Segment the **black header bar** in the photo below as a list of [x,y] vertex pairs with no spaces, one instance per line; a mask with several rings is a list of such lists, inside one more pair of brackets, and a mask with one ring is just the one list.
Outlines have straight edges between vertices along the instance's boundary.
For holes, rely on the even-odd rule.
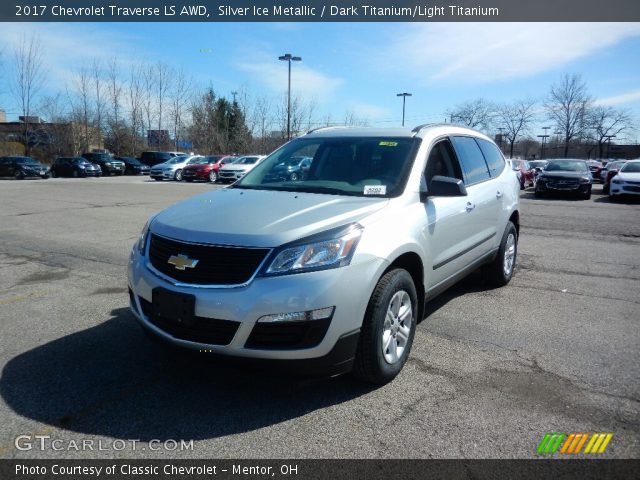
[[151,2],[147,0],[3,0],[0,4],[0,22],[636,22],[640,21],[640,0],[427,0],[423,1],[397,0],[267,0],[196,0],[188,1],[160,0]]

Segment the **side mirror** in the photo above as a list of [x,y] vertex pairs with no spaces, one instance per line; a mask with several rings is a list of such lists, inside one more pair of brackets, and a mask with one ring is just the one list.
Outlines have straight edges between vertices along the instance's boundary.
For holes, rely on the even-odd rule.
[[430,188],[428,192],[428,196],[466,196],[467,194],[466,188],[462,180],[456,178],[437,175],[432,178]]

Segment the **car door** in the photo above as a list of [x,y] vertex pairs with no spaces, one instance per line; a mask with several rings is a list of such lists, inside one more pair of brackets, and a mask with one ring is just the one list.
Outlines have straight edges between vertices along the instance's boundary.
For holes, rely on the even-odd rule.
[[431,258],[432,272],[425,272],[426,277],[425,284],[427,290],[435,288],[453,276],[468,264],[473,253],[469,247],[473,244],[474,217],[478,213],[468,209],[468,196],[437,196],[429,194],[430,186],[433,177],[437,175],[463,180],[462,170],[451,141],[447,138],[441,138],[433,144],[429,152],[425,170],[423,174],[423,181],[427,191],[427,198],[423,205],[426,219],[422,234],[425,252]]
[[487,163],[482,152],[475,139],[469,136],[452,136],[452,142],[463,171],[464,181],[468,196],[466,208],[469,213],[469,237],[467,241],[467,247],[472,254],[467,258],[471,263],[491,251],[494,245],[501,211],[501,198],[503,194],[498,183],[492,179]]

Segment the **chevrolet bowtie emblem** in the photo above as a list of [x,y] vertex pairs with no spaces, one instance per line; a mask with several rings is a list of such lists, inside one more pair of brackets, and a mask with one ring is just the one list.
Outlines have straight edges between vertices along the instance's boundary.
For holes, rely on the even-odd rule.
[[187,268],[194,268],[200,260],[191,259],[185,255],[180,254],[178,255],[173,255],[169,258],[167,263],[173,265],[177,270],[181,270],[183,271]]

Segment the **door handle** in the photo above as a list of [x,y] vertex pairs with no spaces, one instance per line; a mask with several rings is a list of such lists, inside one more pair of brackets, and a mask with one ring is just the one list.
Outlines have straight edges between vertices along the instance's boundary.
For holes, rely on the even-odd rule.
[[496,196],[496,198],[500,199],[501,197],[502,199],[503,193],[504,192],[499,191],[497,191]]
[[470,212],[471,211],[475,208],[476,205],[470,202],[467,202],[466,207],[466,211]]

